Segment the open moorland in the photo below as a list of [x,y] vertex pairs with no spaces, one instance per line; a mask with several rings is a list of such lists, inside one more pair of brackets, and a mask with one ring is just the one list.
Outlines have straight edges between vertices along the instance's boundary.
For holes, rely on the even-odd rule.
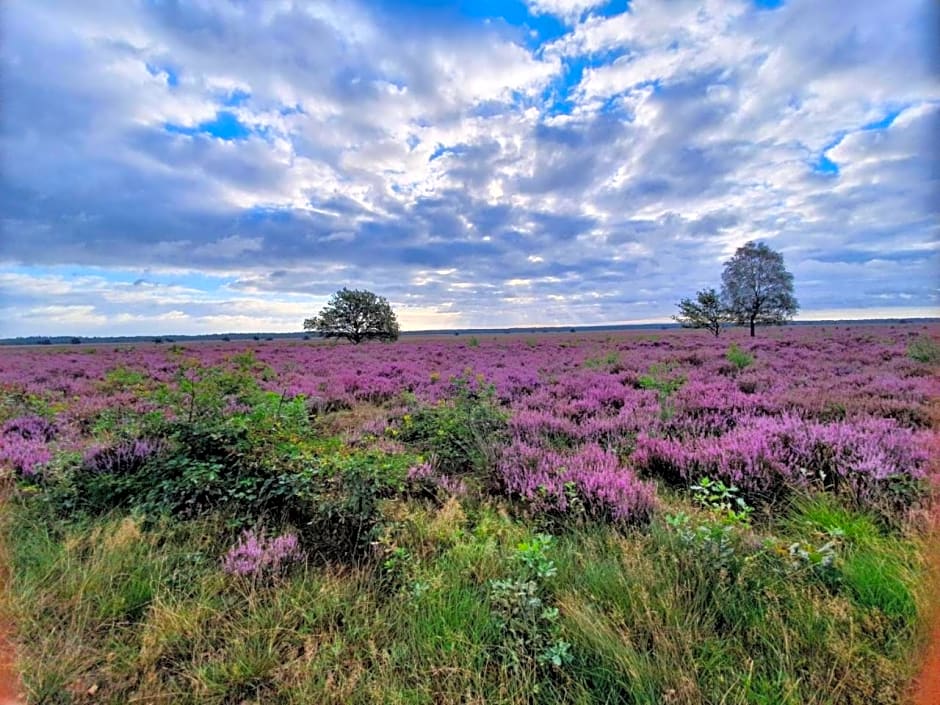
[[0,350],[0,462],[6,488],[1,527],[10,576],[4,613],[14,625],[18,667],[30,703],[788,703],[898,703],[908,698],[928,626],[927,526],[937,437],[931,426],[939,396],[937,325],[840,326],[761,329],[754,339],[735,329],[717,338],[700,331],[579,335],[443,337],[359,345],[286,341],[176,345],[36,347]]

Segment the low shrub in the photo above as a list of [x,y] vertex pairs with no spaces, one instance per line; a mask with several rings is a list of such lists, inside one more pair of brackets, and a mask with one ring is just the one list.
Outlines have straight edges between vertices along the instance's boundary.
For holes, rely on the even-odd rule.
[[547,534],[538,534],[529,541],[519,544],[512,557],[513,575],[504,579],[492,579],[489,584],[490,604],[504,631],[501,652],[504,661],[514,669],[526,669],[536,665],[550,666],[557,669],[571,661],[570,645],[559,637],[559,609],[552,604],[550,582],[557,572],[554,563],[548,555],[553,545],[554,538]]
[[516,440],[504,453],[499,465],[500,476],[505,489],[511,496],[520,498],[538,513],[576,521],[581,518],[612,522],[620,527],[648,522],[656,507],[655,485],[638,479],[631,469],[622,466],[616,455],[593,444],[587,445],[570,454],[563,454]]
[[236,544],[230,548],[223,560],[223,568],[225,572],[234,575],[257,578],[279,574],[292,564],[302,560],[304,556],[295,533],[288,533],[273,537],[268,537],[263,533],[257,534],[249,529],[243,533]]
[[458,378],[453,381],[454,395],[432,406],[419,406],[401,419],[397,433],[399,439],[418,448],[430,457],[436,468],[446,475],[473,475],[484,484],[492,484],[491,473],[495,466],[498,453],[505,437],[508,416],[498,405],[493,387],[476,380],[474,384],[464,378]]

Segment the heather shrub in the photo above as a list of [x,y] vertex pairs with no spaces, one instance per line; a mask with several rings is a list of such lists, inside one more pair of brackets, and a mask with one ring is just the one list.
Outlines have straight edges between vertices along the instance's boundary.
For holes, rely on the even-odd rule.
[[268,577],[282,573],[292,564],[302,560],[305,556],[300,548],[296,534],[288,533],[273,537],[267,537],[262,531],[259,535],[250,530],[245,530],[236,544],[232,546],[223,558],[223,570],[232,575],[255,578]]
[[888,513],[905,511],[922,491],[927,459],[924,435],[899,427],[893,420],[869,419],[851,423],[819,424],[792,417],[755,417],[743,420],[735,428],[719,436],[700,437],[683,440],[640,435],[631,459],[638,470],[680,484],[704,475],[737,485],[749,501],[763,502],[776,497],[795,486],[815,486],[846,496],[858,506],[874,508]]
[[467,494],[468,488],[464,479],[458,476],[443,474],[429,462],[423,461],[409,468],[405,479],[408,492],[415,496],[440,499],[442,500],[448,497],[460,497]]
[[47,444],[55,439],[59,429],[54,423],[40,416],[29,415],[8,420],[0,428],[0,466],[6,466],[21,477],[28,478],[36,476],[44,466],[52,460],[52,453]]
[[52,454],[46,444],[38,440],[28,439],[18,436],[8,436],[3,438],[3,444],[0,448],[0,467],[5,466],[23,478],[31,478],[36,476],[46,464],[52,460]]
[[164,442],[158,439],[136,438],[105,445],[94,445],[86,449],[79,463],[59,477],[53,496],[60,513],[69,513],[76,510],[98,514],[119,507],[129,507],[140,503],[146,491],[158,475],[151,473],[152,464],[166,449]]
[[47,443],[55,439],[58,431],[56,424],[43,417],[35,415],[31,415],[7,420],[0,429],[0,436],[5,440],[14,437],[18,437],[24,440],[42,442]]
[[499,465],[499,472],[505,490],[512,496],[521,499],[537,513],[573,520],[584,518],[601,521],[608,521],[620,526],[648,523],[656,507],[655,486],[636,477],[632,470],[621,465],[616,455],[591,443],[569,454],[562,454],[517,440],[504,452]]
[[93,446],[86,450],[82,462],[82,471],[89,474],[114,474],[118,473],[131,474],[139,472],[150,459],[161,452],[163,445],[161,441],[155,441],[148,439],[139,438],[120,442],[107,446]]

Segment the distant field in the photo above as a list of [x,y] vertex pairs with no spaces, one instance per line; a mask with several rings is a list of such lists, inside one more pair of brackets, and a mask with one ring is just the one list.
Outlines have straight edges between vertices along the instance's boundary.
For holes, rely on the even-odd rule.
[[0,347],[0,474],[9,488],[1,524],[13,575],[7,603],[18,632],[20,668],[32,702],[299,703],[902,703],[915,672],[928,606],[923,542],[940,383],[940,323],[784,327],[720,336],[684,330],[411,337],[390,345],[271,341]]

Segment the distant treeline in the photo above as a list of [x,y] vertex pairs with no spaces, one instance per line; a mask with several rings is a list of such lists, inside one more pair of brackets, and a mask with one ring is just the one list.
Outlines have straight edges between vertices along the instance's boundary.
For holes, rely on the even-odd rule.
[[[282,333],[235,333],[192,335],[89,336],[34,336],[0,339],[0,345],[64,345],[126,343],[168,343],[211,341],[223,342],[241,341],[309,340],[320,338],[316,333],[298,332]],[[457,336],[464,335],[527,334],[608,332],[631,330],[663,330],[680,328],[678,323],[651,323],[586,326],[558,326],[499,328],[479,328],[409,331],[400,333],[403,337],[416,336],[443,335]],[[923,324],[940,322],[940,318],[914,318],[910,319],[873,319],[851,320],[797,321],[788,324],[800,326],[899,324]]]

